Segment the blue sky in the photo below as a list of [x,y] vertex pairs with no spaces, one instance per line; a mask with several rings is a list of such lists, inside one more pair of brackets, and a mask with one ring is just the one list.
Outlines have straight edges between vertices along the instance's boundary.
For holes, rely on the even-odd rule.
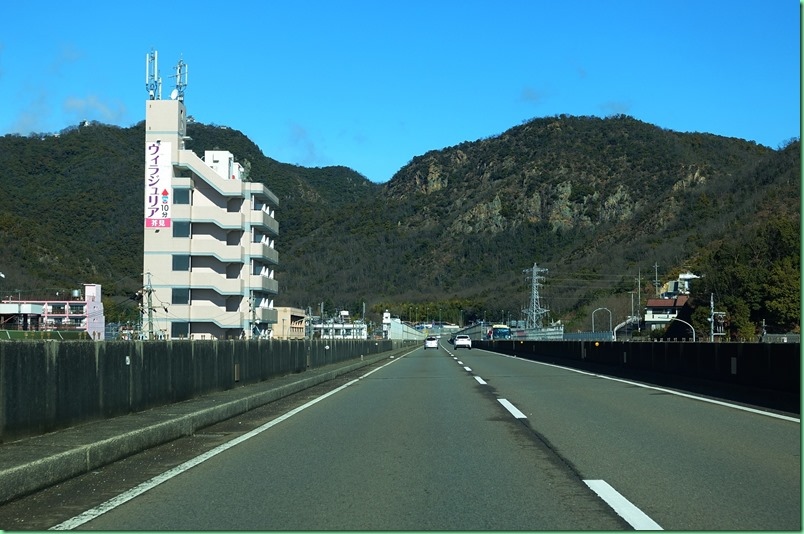
[[414,157],[429,151],[496,135],[529,119],[560,114],[604,116],[623,113],[663,128],[683,132],[704,132],[750,140],[774,148],[800,135],[801,70],[800,3],[789,0],[638,0],[343,0],[143,2],[92,1],[55,3],[5,2],[0,45],[0,133],[56,132],[86,119],[127,127],[145,119],[145,55],[158,50],[164,99],[173,88],[173,69],[180,58],[190,67],[185,100],[189,114],[201,122],[240,129],[271,159],[311,167],[345,164],[375,182],[385,182]]

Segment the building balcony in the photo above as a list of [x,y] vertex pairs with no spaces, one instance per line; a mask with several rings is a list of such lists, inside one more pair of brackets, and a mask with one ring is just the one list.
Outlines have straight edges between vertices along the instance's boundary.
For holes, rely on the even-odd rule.
[[[227,212],[216,206],[193,206],[189,216],[192,222],[209,222],[215,224],[221,228],[232,229],[240,229],[244,227],[244,218],[242,212]],[[176,210],[177,218],[180,210]]]
[[195,238],[191,240],[191,255],[198,256],[206,255],[215,257],[225,263],[233,262],[244,263],[244,248],[239,245],[227,245],[223,242],[212,239],[201,239]]
[[222,295],[243,295],[243,281],[240,279],[228,279],[220,274],[213,272],[202,272],[191,272],[190,281],[190,287],[194,289],[198,288],[209,289],[213,290]]
[[279,234],[279,223],[265,211],[261,210],[250,210],[249,215],[251,224],[259,229],[264,231],[267,235],[278,236]]
[[278,284],[277,280],[265,276],[257,275],[251,275],[249,278],[249,289],[252,291],[258,291],[266,293],[277,294],[278,292]]
[[211,322],[223,328],[238,328],[243,327],[244,313],[239,311],[230,312],[226,312],[224,308],[210,304],[198,304],[194,303],[188,306],[182,306],[181,309],[175,305],[171,307],[171,312],[178,320],[187,320],[191,322]]
[[192,222],[201,222],[214,224],[221,228],[230,229],[245,228],[246,216],[249,223],[266,234],[276,237],[279,233],[279,223],[267,213],[261,210],[251,210],[246,213],[236,212],[227,212],[216,206],[194,206],[177,204],[171,207],[171,213],[172,219],[183,220],[188,220]]
[[645,314],[644,320],[646,321],[663,322],[667,322],[672,320],[677,317],[677,313],[651,313],[649,312]]
[[278,207],[279,203],[278,199],[275,194],[261,183],[257,182],[247,182],[246,186],[253,196],[258,198],[267,204],[274,207]]
[[269,264],[278,265],[279,260],[277,251],[264,243],[250,243],[250,253],[253,258],[262,258],[265,263]]
[[254,312],[254,320],[259,323],[265,323],[276,324],[278,319],[278,312],[276,309],[266,308],[257,308]]

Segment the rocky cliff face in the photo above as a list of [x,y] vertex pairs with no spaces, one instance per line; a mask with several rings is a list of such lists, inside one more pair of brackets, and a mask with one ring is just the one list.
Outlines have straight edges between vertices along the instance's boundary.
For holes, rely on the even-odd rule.
[[[668,226],[685,207],[685,199],[710,182],[712,172],[716,179],[724,180],[731,170],[716,170],[701,150],[696,153],[694,140],[626,117],[600,119],[563,117],[539,119],[513,129],[498,137],[431,152],[415,159],[386,184],[384,194],[396,201],[429,204],[428,213],[450,233],[460,235],[483,234],[495,235],[518,228],[524,224],[547,224],[553,232],[593,232],[597,227],[630,224],[639,219],[649,219],[657,230]],[[742,150],[742,161],[734,161],[738,166],[756,155]],[[709,141],[733,144],[738,141],[707,136]]]

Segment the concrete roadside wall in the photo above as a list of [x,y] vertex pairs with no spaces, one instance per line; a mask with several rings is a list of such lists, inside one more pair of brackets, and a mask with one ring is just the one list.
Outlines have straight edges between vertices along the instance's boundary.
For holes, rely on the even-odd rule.
[[113,341],[108,342],[39,340],[0,342],[0,442],[41,434],[89,421],[118,416],[188,399],[205,394],[350,360],[395,349],[400,343],[392,341],[338,340],[222,340],[200,341]]
[[800,414],[800,343],[730,343],[582,341],[473,341],[473,346],[542,362],[553,363],[619,377],[637,379],[662,385],[691,389],[704,394],[721,395],[746,402],[760,403],[769,407]]

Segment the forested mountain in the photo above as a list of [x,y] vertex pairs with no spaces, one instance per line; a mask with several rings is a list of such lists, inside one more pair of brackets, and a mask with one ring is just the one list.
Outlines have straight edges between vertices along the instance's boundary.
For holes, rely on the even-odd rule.
[[[530,120],[497,136],[434,151],[416,157],[385,184],[375,184],[346,167],[306,168],[274,161],[238,130],[195,123],[188,124],[189,147],[203,157],[204,150],[227,149],[250,170],[251,179],[265,183],[279,198],[279,305],[339,308],[377,313],[386,308],[401,316],[457,321],[463,309],[464,320],[517,318],[530,297],[528,267],[546,268],[541,304],[571,328],[588,329],[591,310],[605,305],[619,320],[630,314],[633,300],[655,295],[654,279],[664,282],[686,269],[704,277],[693,284],[697,326],[704,327],[711,292],[719,310],[728,312],[734,336],[750,337],[764,318],[770,332],[797,329],[800,322],[800,144],[797,139],[779,151],[737,139],[664,130],[626,116],[606,118],[559,116]],[[89,124],[53,135],[0,137],[0,250],[1,292],[70,288],[86,282],[102,283],[111,315],[128,305],[125,297],[142,284],[143,123],[128,128]]]

